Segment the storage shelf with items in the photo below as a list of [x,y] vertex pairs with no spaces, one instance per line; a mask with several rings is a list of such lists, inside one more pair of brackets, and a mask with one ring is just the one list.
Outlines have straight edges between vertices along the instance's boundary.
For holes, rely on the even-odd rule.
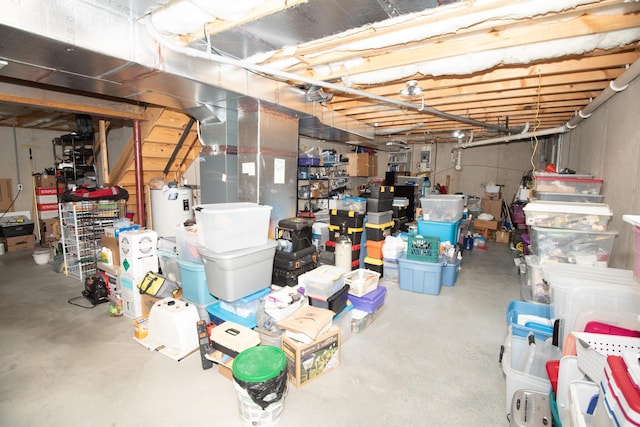
[[411,155],[410,151],[400,151],[398,152],[389,152],[388,154],[387,171],[390,171],[409,174],[410,170]]
[[309,216],[315,212],[322,210],[328,210],[328,199],[341,194],[350,189],[350,178],[347,174],[344,163],[337,163],[329,166],[311,165],[299,165],[297,177],[297,209],[299,214],[303,213]]
[[115,219],[124,218],[126,210],[124,201],[100,200],[102,201],[93,201],[59,203],[59,215],[61,223],[61,238],[66,274],[82,281],[90,275],[96,272],[100,237],[105,227],[112,226]]
[[65,189],[70,185],[74,184],[78,185],[85,184],[91,186],[97,186],[97,174],[94,159],[93,140],[91,136],[82,135],[73,133],[52,139],[52,145],[56,171],[56,177],[58,182],[63,184]]

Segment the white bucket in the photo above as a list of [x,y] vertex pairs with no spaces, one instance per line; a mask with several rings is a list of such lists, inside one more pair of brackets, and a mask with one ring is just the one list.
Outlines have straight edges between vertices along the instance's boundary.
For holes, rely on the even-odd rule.
[[49,262],[50,258],[50,250],[48,249],[39,249],[34,251],[33,256],[34,260],[37,265],[45,265]]
[[246,390],[241,387],[234,381],[234,386],[236,390],[238,401],[240,417],[243,425],[250,427],[266,427],[275,426],[281,418],[284,411],[284,404],[285,400],[284,396],[279,400],[272,403],[263,410],[261,407],[254,403],[251,397]]

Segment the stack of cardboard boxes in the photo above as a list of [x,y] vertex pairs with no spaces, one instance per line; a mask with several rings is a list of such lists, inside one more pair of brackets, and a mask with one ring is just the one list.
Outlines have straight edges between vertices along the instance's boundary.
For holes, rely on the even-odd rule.
[[491,190],[497,190],[495,191],[485,191],[483,198],[481,202],[482,213],[486,213],[493,216],[492,220],[475,219],[473,224],[477,234],[478,234],[488,240],[492,240],[496,237],[496,233],[501,230],[502,220],[501,222],[502,214],[503,200],[501,196],[500,187],[498,186],[492,186]]

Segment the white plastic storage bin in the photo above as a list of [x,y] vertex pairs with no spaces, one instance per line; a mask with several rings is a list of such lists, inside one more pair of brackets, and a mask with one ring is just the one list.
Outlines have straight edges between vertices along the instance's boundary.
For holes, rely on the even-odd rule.
[[573,230],[539,227],[533,226],[531,230],[531,251],[540,257],[540,263],[553,262],[587,265],[597,265],[606,267],[610,259],[615,239],[618,233],[614,231],[593,231]]
[[275,240],[268,239],[265,245],[223,253],[216,253],[206,248],[200,247],[199,250],[203,260],[207,283],[210,293],[217,298],[226,301],[234,301],[270,286],[272,277],[273,262],[277,244]]
[[611,210],[607,204],[599,203],[576,203],[564,202],[532,201],[523,208],[525,213],[527,225],[533,226],[591,231],[606,231],[608,223],[613,214]]
[[546,362],[550,360],[556,360],[561,358],[561,351],[550,343],[550,339],[546,341],[536,341],[535,350],[532,354],[533,356],[530,361],[526,356],[530,348],[526,337],[513,336],[509,327],[509,333],[504,344],[504,350],[502,358],[502,367],[506,377],[506,414],[511,413],[511,405],[514,394],[519,390],[528,390],[548,393],[551,388],[551,384],[546,371]]
[[428,221],[447,222],[454,222],[460,220],[462,217],[464,209],[464,195],[430,195],[420,199],[423,212],[423,219]]
[[196,218],[200,243],[213,252],[224,253],[259,246],[267,244],[271,210],[271,206],[245,202],[238,203],[225,203],[200,205],[195,207]]

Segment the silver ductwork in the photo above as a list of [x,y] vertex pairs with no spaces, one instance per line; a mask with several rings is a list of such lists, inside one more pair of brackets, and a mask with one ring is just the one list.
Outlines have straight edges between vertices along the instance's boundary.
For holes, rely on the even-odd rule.
[[[0,59],[8,63],[0,72],[1,76],[141,103],[165,106],[186,111],[201,121],[214,123],[220,121],[216,109],[225,108],[239,98],[248,97],[281,107],[300,119],[301,134],[332,140],[373,140],[373,129],[313,102],[307,102],[304,92],[232,64],[219,63],[163,48],[141,23],[150,12],[171,2],[156,0],[114,0],[106,3],[96,0],[61,0],[54,2],[43,0],[25,0],[4,5],[0,21]],[[212,35],[209,41],[210,45],[234,57],[245,58],[254,54],[335,34],[347,29],[438,6],[438,1],[427,2],[416,0],[353,0],[346,4],[337,0],[309,0],[227,31]],[[190,48],[202,52],[205,47],[201,41],[195,41]],[[101,31],[96,31],[95,22],[100,22]]]

